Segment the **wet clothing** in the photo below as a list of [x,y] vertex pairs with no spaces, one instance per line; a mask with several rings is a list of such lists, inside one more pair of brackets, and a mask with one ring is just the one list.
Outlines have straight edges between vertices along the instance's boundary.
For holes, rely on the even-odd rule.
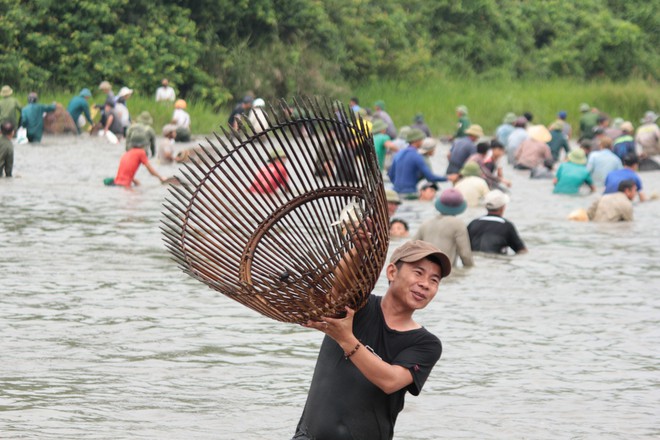
[[389,177],[394,186],[394,190],[398,193],[403,194],[417,194],[417,184],[420,179],[419,175],[423,175],[426,180],[430,182],[442,182],[447,181],[447,177],[434,174],[430,169],[417,149],[409,145],[408,147],[396,153],[393,159],[392,165],[388,172]]
[[473,140],[468,136],[465,136],[458,138],[454,141],[450,150],[449,162],[446,173],[447,175],[452,174],[457,174],[461,169],[469,157],[476,153],[476,146]]
[[374,113],[372,119],[381,119],[387,124],[386,135],[387,133],[390,137],[392,139],[396,138],[397,134],[397,130],[392,119],[388,113],[383,110],[379,110]]
[[514,126],[510,124],[505,123],[497,127],[495,135],[496,139],[504,146],[506,146],[508,139],[510,135],[514,130]]
[[557,183],[554,185],[553,193],[558,194],[578,194],[582,185],[592,185],[593,183],[591,176],[585,165],[581,165],[570,162],[562,162],[556,172]]
[[587,211],[587,214],[590,220],[598,222],[608,222],[629,221],[633,221],[633,207],[632,203],[624,193],[618,192],[604,195],[593,203]]
[[464,115],[459,118],[457,125],[457,130],[454,136],[454,138],[460,138],[466,136],[465,131],[466,130],[470,127],[471,123],[470,119],[465,115]]
[[[233,128],[235,123],[240,121],[240,119],[244,113],[244,109],[242,104],[237,104],[234,108],[230,114],[228,120],[228,125]],[[240,127],[240,122],[239,124],[239,129]]]
[[411,129],[418,129],[422,131],[427,137],[431,137],[431,133],[429,128],[427,124],[423,122],[418,122],[411,125]]
[[643,153],[644,153],[648,156],[660,155],[660,129],[656,123],[652,123],[642,125],[637,129],[636,138],[635,138]]
[[0,177],[4,175],[11,178],[13,169],[14,147],[12,141],[3,135],[4,136],[0,136]]
[[105,129],[105,124],[110,116],[112,116],[112,121],[107,129],[118,136],[124,136],[124,130],[122,124],[120,120],[120,116],[116,114],[114,108],[113,108],[109,110],[104,110],[104,115],[105,121],[103,126]]
[[520,127],[516,127],[509,136],[505,147],[507,154],[508,163],[512,165],[515,164],[515,156],[518,149],[520,145],[524,140],[528,138],[528,134],[525,128]]
[[275,192],[279,189],[285,189],[288,181],[288,174],[284,162],[277,160],[259,170],[249,189],[250,192],[260,194],[270,194]]
[[618,170],[613,171],[608,174],[605,180],[605,187],[604,194],[608,194],[618,192],[618,187],[620,183],[625,180],[631,180],[635,181],[637,187],[637,191],[642,191],[643,189],[641,180],[638,174],[633,170],[629,168],[623,168]]
[[427,221],[422,224],[414,236],[413,240],[422,240],[431,243],[437,248],[443,251],[449,258],[453,267],[459,256],[464,267],[474,266],[474,263],[467,228],[463,221],[454,216],[439,214],[434,218]]
[[579,122],[580,132],[580,137],[587,139],[593,139],[595,134],[594,133],[594,129],[597,125],[598,118],[598,114],[590,111],[585,113],[584,113]]
[[393,438],[395,423],[399,412],[403,409],[406,391],[417,396],[442,352],[440,340],[423,327],[408,331],[395,331],[387,326],[381,308],[381,297],[372,294],[364,307],[354,315],[353,332],[362,344],[361,350],[368,350],[367,345],[385,362],[404,367],[412,374],[413,382],[407,387],[388,395],[368,380],[350,360],[345,359],[343,349],[327,335],[323,339],[305,407],[293,438],[297,440],[387,440]]
[[154,129],[149,125],[137,122],[131,125],[128,129],[126,133],[126,151],[128,151],[132,148],[131,143],[132,139],[136,136],[143,138],[146,137],[148,141],[147,145],[143,146],[144,150],[153,157],[156,153],[156,134]]
[[89,105],[87,101],[84,97],[80,96],[76,96],[68,103],[67,110],[74,122],[79,134],[80,132],[80,127],[77,122],[82,114],[85,118],[90,125],[93,125],[92,119],[90,115],[90,110]]
[[471,243],[471,247],[473,251],[479,251],[488,253],[503,254],[507,254],[510,246],[516,253],[526,248],[515,227],[512,223],[500,216],[492,214],[487,214],[469,223],[468,227],[468,231]]
[[140,148],[132,148],[132,149],[124,153],[121,158],[117,174],[114,180],[114,185],[131,186],[140,164],[144,164],[148,163],[147,155],[144,149]]
[[380,169],[383,170],[385,166],[385,160],[387,152],[387,148],[385,147],[385,143],[391,140],[390,136],[385,133],[378,133],[373,135],[374,143],[378,164]]
[[531,138],[527,138],[521,143],[516,152],[515,157],[515,167],[521,169],[532,169],[543,164],[545,160],[552,160],[552,155],[549,146],[545,143],[535,140]]
[[548,144],[550,148],[553,159],[556,163],[559,159],[563,149],[567,155],[570,150],[567,139],[564,135],[561,130],[552,130],[550,132],[552,137]]
[[621,159],[610,150],[608,148],[603,150],[593,151],[588,155],[587,170],[591,175],[593,183],[600,186],[604,184],[606,176],[612,171],[624,168],[623,167]]
[[27,136],[29,142],[40,142],[43,136],[44,122],[43,114],[47,112],[53,112],[56,108],[56,104],[47,105],[36,103],[31,103],[22,109],[21,116],[21,126],[26,128]]
[[615,140],[613,144],[612,149],[615,155],[619,157],[622,162],[627,154],[632,153],[636,153],[635,146],[635,142],[632,136],[628,135],[622,135]]
[[17,100],[12,96],[0,98],[0,124],[7,121],[11,121],[15,129],[18,127],[18,121],[21,115],[21,111],[22,109]]
[[481,177],[475,176],[468,176],[460,179],[459,181],[455,183],[454,188],[462,194],[466,202],[468,207],[476,207],[483,198],[490,190],[487,181]]

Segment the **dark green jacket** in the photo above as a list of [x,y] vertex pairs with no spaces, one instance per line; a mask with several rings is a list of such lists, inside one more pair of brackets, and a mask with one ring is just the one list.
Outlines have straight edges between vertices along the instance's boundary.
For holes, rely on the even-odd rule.
[[55,111],[56,107],[55,104],[47,105],[36,103],[31,103],[22,109],[21,126],[26,128],[28,140],[31,142],[40,142],[43,134],[44,123],[43,118],[43,113]]

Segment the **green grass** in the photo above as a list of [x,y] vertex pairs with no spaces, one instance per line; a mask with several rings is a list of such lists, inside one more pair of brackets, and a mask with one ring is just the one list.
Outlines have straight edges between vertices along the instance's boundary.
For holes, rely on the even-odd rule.
[[[601,81],[585,82],[569,79],[539,80],[496,80],[428,78],[425,82],[385,81],[375,81],[355,86],[351,94],[359,97],[362,105],[369,107],[377,100],[384,99],[388,111],[398,127],[410,124],[415,114],[421,112],[434,135],[439,136],[453,134],[456,123],[455,106],[462,104],[467,105],[472,123],[483,125],[486,134],[493,133],[507,112],[519,114],[528,111],[533,114],[535,123],[550,124],[559,110],[568,111],[568,119],[575,129],[578,125],[580,103],[586,102],[613,117],[622,117],[638,126],[639,120],[648,109],[660,111],[660,89],[657,85],[638,80],[623,82]],[[191,117],[193,134],[209,134],[226,125],[229,108],[225,108],[218,112],[204,102],[189,101],[187,110]],[[173,104],[156,103],[151,96],[143,96],[136,94],[128,100],[128,107],[133,118],[146,109],[152,114],[157,134],[172,117]],[[40,93],[40,101],[45,103],[55,101],[67,105],[73,94],[65,92],[36,91]],[[97,91],[90,102],[103,104],[104,96]],[[15,93],[20,102],[25,105],[27,93]],[[349,103],[347,95],[344,102]]]
[[604,81],[582,82],[570,79],[540,80],[481,80],[477,79],[453,80],[430,78],[423,83],[414,83],[399,81],[381,81],[371,82],[354,87],[353,95],[358,96],[363,106],[371,107],[375,101],[381,99],[385,101],[387,110],[398,127],[411,124],[415,114],[421,111],[434,136],[453,134],[457,120],[455,107],[462,104],[468,106],[471,123],[482,125],[486,134],[493,133],[507,112],[513,112],[519,115],[529,110],[534,116],[534,123],[548,124],[555,120],[558,110],[568,111],[568,120],[576,129],[579,119],[579,106],[583,101],[614,117],[621,117],[632,122],[635,126],[639,125],[639,120],[647,110],[660,110],[660,89],[657,85],[639,81],[618,82]]

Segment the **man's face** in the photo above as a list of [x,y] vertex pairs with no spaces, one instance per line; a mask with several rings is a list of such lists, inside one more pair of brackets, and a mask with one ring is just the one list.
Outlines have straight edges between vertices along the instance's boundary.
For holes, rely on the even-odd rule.
[[427,306],[437,293],[442,276],[441,266],[427,258],[411,263],[403,263],[398,270],[395,264],[390,264],[387,268],[387,276],[390,286],[387,293],[392,295],[401,303],[413,310],[421,309]]
[[398,209],[399,205],[398,203],[390,202],[388,202],[388,213],[390,217],[392,217]]
[[162,82],[162,86],[165,87],[167,87],[169,83],[168,84],[168,80],[164,79]]
[[436,194],[436,190],[432,187],[427,187],[429,188],[421,189],[419,199],[423,201],[429,201],[434,199]]
[[500,148],[494,148],[492,149],[491,150],[491,156],[493,161],[497,161],[498,159],[504,155],[504,150]]
[[634,187],[624,190],[624,193],[630,201],[634,200],[637,194],[637,188],[636,186],[632,186]]

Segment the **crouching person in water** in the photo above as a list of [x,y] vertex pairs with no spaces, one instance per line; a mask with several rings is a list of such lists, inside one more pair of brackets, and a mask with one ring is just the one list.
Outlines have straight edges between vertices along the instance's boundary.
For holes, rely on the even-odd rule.
[[104,184],[110,186],[118,186],[131,187],[131,185],[139,186],[139,181],[134,177],[140,165],[143,164],[152,175],[159,179],[163,184],[167,180],[161,176],[153,167],[148,160],[146,150],[149,144],[149,140],[145,133],[136,133],[127,141],[127,145],[130,149],[123,154],[120,160],[119,167],[115,178],[108,178],[104,179]]
[[396,417],[403,407],[406,391],[417,396],[442,352],[441,341],[413,319],[414,312],[427,306],[437,293],[441,279],[447,277],[452,269],[447,256],[431,244],[417,240],[405,243],[395,250],[386,271],[389,286],[384,296],[371,295],[366,305],[357,312],[348,308],[346,318],[324,318],[321,322],[311,321],[304,326],[316,329],[326,334],[321,347],[305,407],[293,440],[327,439],[393,439]]

